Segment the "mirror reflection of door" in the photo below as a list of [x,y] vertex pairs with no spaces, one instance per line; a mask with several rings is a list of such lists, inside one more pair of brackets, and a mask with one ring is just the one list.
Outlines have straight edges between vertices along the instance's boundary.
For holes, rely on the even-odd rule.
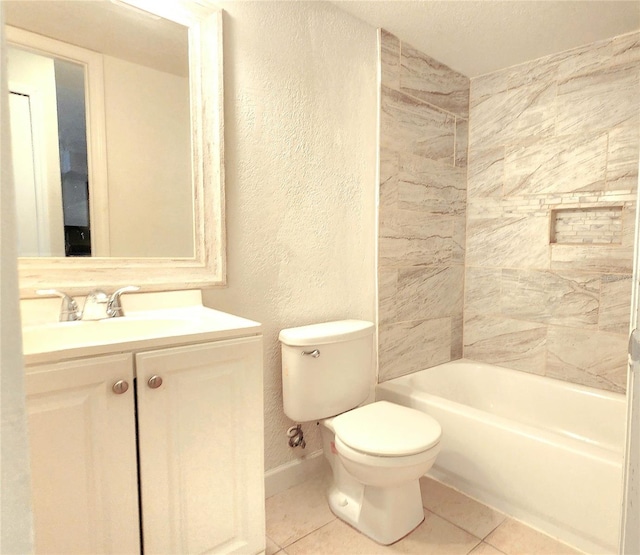
[[84,100],[84,74],[82,66],[15,48],[9,48],[10,109],[14,178],[17,200],[19,255],[24,256],[87,256],[91,254],[88,202],[87,152],[85,134],[86,122]]

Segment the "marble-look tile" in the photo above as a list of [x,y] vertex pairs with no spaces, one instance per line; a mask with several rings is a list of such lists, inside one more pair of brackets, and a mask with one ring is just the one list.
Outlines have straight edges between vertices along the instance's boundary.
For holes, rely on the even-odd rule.
[[[330,522],[336,519],[329,508],[325,492],[328,485],[329,475],[323,474],[294,487],[266,499],[266,533],[269,538],[278,545],[284,547]],[[305,503],[299,503],[302,498]]]
[[466,246],[466,219],[464,215],[452,218],[453,229],[452,234],[452,241],[451,264],[457,264],[464,265]]
[[470,107],[473,107],[488,97],[507,91],[507,85],[508,73],[506,69],[499,71],[472,78],[470,81]]
[[485,539],[485,542],[505,553],[512,555],[580,555],[580,552],[513,519],[509,518],[503,522],[500,526]]
[[502,277],[502,270],[498,268],[480,268],[467,266],[465,280],[465,293],[464,310],[465,314],[499,315],[500,311],[500,302]]
[[506,516],[474,500],[469,497],[427,477],[422,477],[420,481],[423,506],[432,512],[479,538],[485,537],[505,520]]
[[551,249],[551,270],[575,270],[591,272],[614,273],[631,273],[633,265],[633,247],[604,245],[552,244]]
[[632,275],[629,274],[625,275],[603,275],[601,278],[601,286],[599,320],[599,329],[603,331],[624,334],[630,333],[629,326],[631,307]]
[[552,136],[555,129],[556,82],[551,82],[534,83],[505,91],[484,98],[471,107],[469,139],[471,150],[480,145],[484,148],[502,145],[518,141],[529,141]]
[[502,219],[504,216],[503,201],[501,197],[476,197],[472,199],[468,197],[467,208],[467,217],[469,223],[474,220],[489,219]]
[[387,209],[380,208],[379,247],[379,265],[387,267],[448,265],[451,260],[453,223],[451,218],[435,219],[429,215],[415,211]]
[[479,315],[472,315],[465,318],[464,331],[464,357],[472,359],[495,364],[519,370],[540,374],[544,373],[545,350],[547,327],[540,324],[498,317]]
[[501,311],[504,316],[535,322],[558,324],[586,328],[597,329],[598,319],[600,284],[599,275],[570,272],[561,273],[548,271],[502,269]]
[[460,266],[445,267],[399,268],[395,274],[394,282],[388,272],[378,272],[381,277],[380,292],[380,324],[390,324],[396,322],[411,321],[440,318],[462,313],[463,297],[464,267]]
[[441,111],[405,94],[383,86],[381,101],[381,144],[383,148],[390,148],[399,152],[409,153],[427,158],[446,161],[452,165],[454,160],[455,122],[455,116]]
[[504,166],[505,171],[504,196],[527,194],[544,194],[553,195],[561,193],[587,191],[601,191],[605,189],[605,174],[607,159],[607,134],[591,136],[576,136],[548,139],[524,146],[507,147]]
[[612,57],[613,51],[611,39],[606,39],[552,55],[549,57],[549,61],[557,65],[557,76],[558,80],[563,81],[577,76],[595,72],[605,69],[612,64]]
[[612,64],[631,64],[640,62],[640,32],[635,32],[627,34],[612,39]]
[[395,298],[398,291],[397,283],[398,279],[398,269],[392,268],[378,267],[378,317],[380,325],[393,322],[396,314],[396,302]]
[[401,62],[400,85],[402,91],[458,116],[467,118],[469,109],[469,95],[470,81],[467,77],[408,45],[403,42],[401,52]]
[[466,192],[466,173],[465,169],[446,164],[421,157],[401,154],[399,158],[398,197],[398,208],[413,210],[432,216],[463,215],[465,210]]
[[402,268],[398,270],[397,292],[393,300],[395,307],[394,322],[403,322],[409,320],[432,320],[436,318],[442,318],[456,314],[462,314],[462,301],[464,282],[464,268],[460,266],[430,266],[426,268]]
[[399,163],[399,156],[397,152],[388,149],[380,148],[380,181],[379,202],[381,206],[392,207],[396,206],[397,202]]
[[505,148],[504,146],[486,149],[482,148],[470,148],[467,172],[468,176],[467,181],[467,192],[468,198],[483,197],[500,197],[502,194],[504,179],[504,168]]
[[638,181],[638,154],[640,150],[640,125],[636,119],[632,125],[619,126],[609,131],[607,171],[607,190],[636,190]]
[[438,318],[440,319],[405,322],[379,326],[379,378],[380,382],[440,364],[450,360],[451,326],[450,318]]
[[558,65],[557,61],[548,56],[507,68],[505,71],[507,75],[507,85],[508,89],[514,89],[536,83],[545,82],[549,83],[557,80],[557,73]]
[[548,242],[549,224],[548,216],[525,216],[517,216],[476,219],[469,218],[467,224],[466,264],[472,266],[526,268],[533,268],[546,269],[549,265],[549,246]]
[[556,326],[549,326],[547,342],[547,375],[587,385],[620,392],[625,390],[627,365],[627,336],[581,329]]
[[468,120],[460,118],[456,118],[455,154],[455,165],[459,167],[466,167],[468,158],[468,144],[469,124]]
[[601,130],[605,130],[634,121],[640,109],[637,100],[640,93],[640,67],[625,65],[608,67],[603,70],[570,78],[559,82],[557,98],[557,131],[559,135],[581,133],[590,133]]
[[457,360],[463,357],[463,337],[464,323],[462,309],[460,312],[451,315],[451,341],[450,360]]
[[386,86],[399,90],[400,86],[400,50],[401,46],[400,41],[397,37],[384,29],[381,29],[381,83]]

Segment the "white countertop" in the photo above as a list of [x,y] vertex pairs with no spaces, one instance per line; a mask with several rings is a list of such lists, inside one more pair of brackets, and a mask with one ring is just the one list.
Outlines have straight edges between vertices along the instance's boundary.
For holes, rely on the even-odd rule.
[[[57,313],[53,318],[50,313],[53,306],[59,308],[59,301],[52,304],[50,299],[35,299],[23,304],[22,309],[23,324],[22,333],[25,362],[27,366],[84,357],[123,352],[137,351],[257,335],[261,334],[261,325],[253,321],[202,306],[199,291],[195,292],[182,292],[139,294],[123,296],[125,316],[92,321],[57,322]],[[175,293],[188,293],[182,297]]]

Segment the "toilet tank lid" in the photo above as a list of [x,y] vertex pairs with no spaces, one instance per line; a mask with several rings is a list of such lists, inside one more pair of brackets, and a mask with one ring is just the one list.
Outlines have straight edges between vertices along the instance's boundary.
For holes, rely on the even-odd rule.
[[341,320],[321,323],[286,329],[282,330],[279,335],[279,340],[284,344],[290,346],[307,346],[330,343],[349,340],[369,335],[373,333],[374,325],[372,322],[360,320]]

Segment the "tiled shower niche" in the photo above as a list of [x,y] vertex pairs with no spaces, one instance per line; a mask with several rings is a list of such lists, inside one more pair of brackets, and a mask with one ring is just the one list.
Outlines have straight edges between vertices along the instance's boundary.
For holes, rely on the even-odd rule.
[[621,245],[623,236],[623,222],[622,218],[623,206],[602,206],[557,209],[551,210],[550,243],[555,244],[582,244]]

